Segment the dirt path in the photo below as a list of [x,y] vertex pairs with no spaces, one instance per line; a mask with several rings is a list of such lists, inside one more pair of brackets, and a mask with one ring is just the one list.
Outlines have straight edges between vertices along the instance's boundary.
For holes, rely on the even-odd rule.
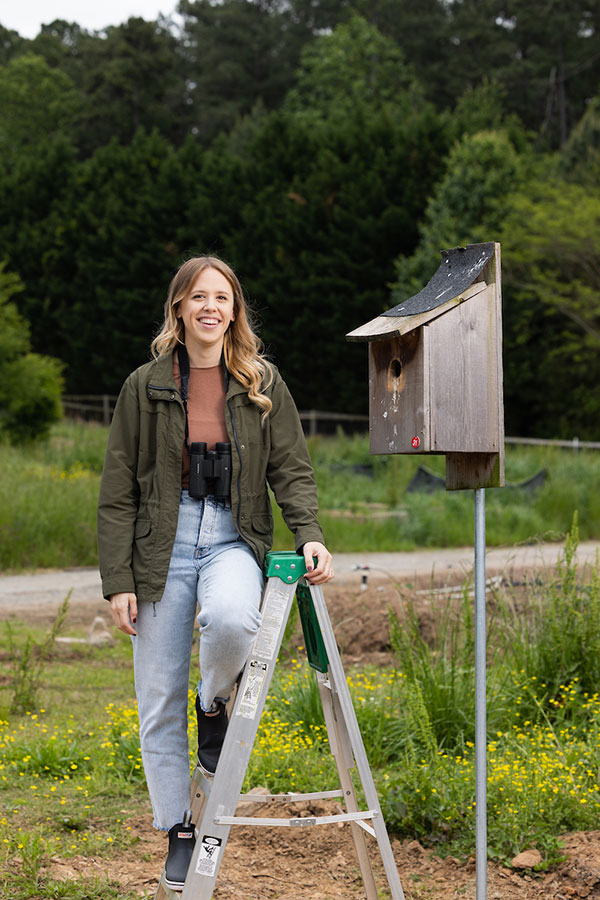
[[[404,553],[337,553],[334,558],[336,577],[328,592],[334,587],[359,587],[365,578],[369,584],[394,581],[426,586],[434,580],[437,585],[459,585],[473,568],[473,547],[415,550]],[[0,576],[0,618],[30,616],[38,618],[55,611],[67,592],[72,589],[71,609],[91,619],[95,614],[107,615],[107,606],[101,595],[100,577],[96,568],[77,568]],[[503,548],[489,548],[486,554],[486,572],[489,577],[501,573],[512,579],[521,579],[525,573],[531,573],[555,564],[563,548],[561,543],[547,543]],[[600,548],[600,541],[580,543],[577,556],[581,562],[592,564]]]

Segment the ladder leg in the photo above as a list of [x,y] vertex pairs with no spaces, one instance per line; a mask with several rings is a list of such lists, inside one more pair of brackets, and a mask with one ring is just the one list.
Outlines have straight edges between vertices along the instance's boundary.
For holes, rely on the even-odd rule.
[[262,607],[262,623],[243,673],[217,769],[211,785],[209,795],[203,804],[201,818],[196,821],[197,840],[181,900],[210,900],[222,860],[231,825],[220,820],[234,815],[267,696],[285,627],[296,588],[295,583],[288,585],[275,576],[267,581]]
[[310,591],[315,610],[328,658],[329,677],[332,683],[334,693],[339,701],[340,719],[344,721],[356,765],[369,809],[377,810],[377,814],[373,820],[373,826],[393,900],[404,900],[404,895],[395,863],[389,839],[381,811],[377,794],[342,666],[322,590],[319,586],[310,585]]
[[[339,778],[344,797],[345,806],[348,812],[357,812],[359,808],[352,782],[350,769],[355,765],[347,732],[343,725],[343,721],[336,717],[332,693],[332,686],[325,675],[316,673],[330,746],[336,763]],[[367,900],[378,900],[378,894],[365,836],[363,829],[357,823],[351,822],[350,826],[364,886]]]

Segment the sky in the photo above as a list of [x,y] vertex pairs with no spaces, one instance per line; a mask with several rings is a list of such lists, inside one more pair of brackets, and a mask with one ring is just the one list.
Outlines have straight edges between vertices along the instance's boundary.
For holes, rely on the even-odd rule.
[[160,13],[170,15],[174,10],[177,0],[99,0],[32,0],[18,0],[10,4],[5,0],[0,9],[0,24],[7,28],[17,31],[22,37],[33,38],[39,33],[42,24],[47,24],[56,19],[63,19],[70,22],[76,22],[82,27],[88,30],[100,30],[109,25],[117,25],[134,15],[149,20],[156,19]]

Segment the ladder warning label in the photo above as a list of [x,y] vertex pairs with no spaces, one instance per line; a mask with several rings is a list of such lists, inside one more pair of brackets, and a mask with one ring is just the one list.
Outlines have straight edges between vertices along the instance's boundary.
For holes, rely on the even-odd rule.
[[196,874],[212,877],[216,873],[217,862],[223,839],[205,834],[202,838],[200,851],[195,870]]
[[254,719],[256,715],[260,696],[263,684],[267,675],[268,664],[252,659],[249,663],[244,684],[242,688],[240,701],[237,708],[236,715],[249,719]]
[[269,593],[267,606],[262,611],[262,624],[254,646],[254,653],[262,657],[271,660],[275,657],[282,626],[288,603],[288,593],[281,591]]

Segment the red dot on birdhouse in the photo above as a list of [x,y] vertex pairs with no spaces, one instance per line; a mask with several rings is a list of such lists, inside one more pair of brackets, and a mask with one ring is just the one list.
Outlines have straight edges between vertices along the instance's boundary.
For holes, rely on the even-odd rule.
[[420,439],[418,436],[414,436],[411,441],[411,446],[414,448],[418,448],[420,445]]

